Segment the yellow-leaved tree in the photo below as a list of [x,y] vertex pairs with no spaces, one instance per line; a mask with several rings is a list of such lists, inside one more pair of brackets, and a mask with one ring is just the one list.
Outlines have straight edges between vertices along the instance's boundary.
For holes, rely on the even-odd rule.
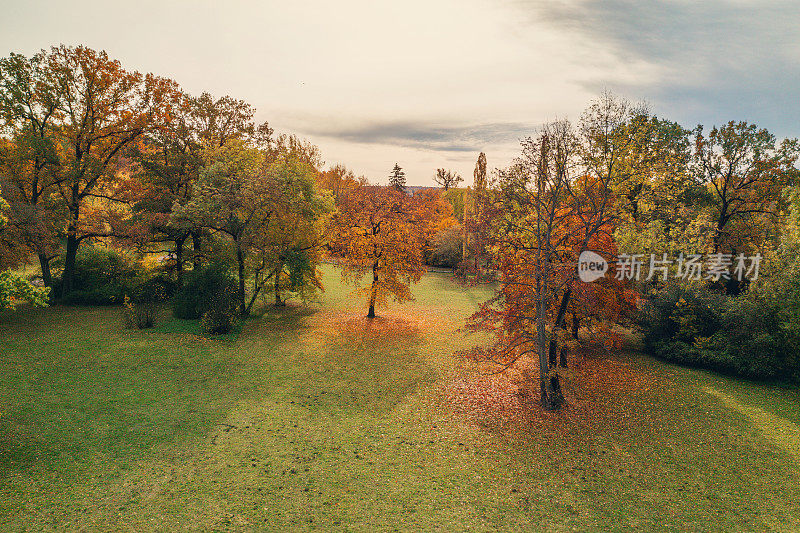
[[399,302],[412,300],[410,285],[418,282],[426,269],[423,258],[423,251],[436,229],[438,222],[447,215],[449,206],[438,191],[418,193],[412,196],[394,187],[370,186],[357,186],[341,198],[339,210],[333,220],[333,230],[330,246],[334,255],[341,259],[343,267],[343,279],[358,286],[366,274],[371,274],[371,284],[360,289],[367,299],[369,319],[375,317],[375,306],[385,305],[390,297]]

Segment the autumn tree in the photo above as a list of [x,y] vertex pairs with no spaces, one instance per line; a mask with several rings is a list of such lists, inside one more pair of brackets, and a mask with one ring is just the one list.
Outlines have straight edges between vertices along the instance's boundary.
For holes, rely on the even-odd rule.
[[396,162],[389,176],[389,184],[396,189],[401,192],[405,192],[406,188],[406,182],[405,173],[399,165]]
[[439,168],[433,180],[445,190],[443,191],[448,191],[451,187],[455,187],[464,180],[459,174],[443,168]]
[[52,286],[50,262],[57,254],[58,245],[57,234],[61,228],[58,199],[54,197],[61,178],[57,139],[53,126],[61,117],[57,92],[48,78],[44,63],[46,53],[40,52],[29,58],[15,53],[0,60],[0,133],[5,138],[0,138],[0,190],[10,204],[10,224],[15,228],[19,238],[18,245],[24,245],[35,252],[39,260],[45,286]]
[[[706,185],[713,198],[714,222],[713,249],[715,253],[724,248],[729,252],[741,251],[742,243],[738,244],[734,240],[755,239],[758,235],[746,235],[748,226],[753,227],[757,217],[767,217],[774,222],[777,218],[782,191],[797,180],[797,171],[794,166],[797,160],[800,147],[796,139],[786,139],[778,143],[774,135],[752,124],[732,121],[721,127],[713,127],[706,136],[701,125],[695,129],[694,170],[699,181]],[[729,228],[738,224],[736,235]]]
[[421,194],[409,196],[394,187],[362,186],[350,192],[344,200],[333,220],[333,233],[330,246],[334,254],[342,259],[344,280],[358,285],[365,275],[370,274],[370,285],[360,290],[367,296],[368,318],[374,318],[376,306],[384,305],[390,297],[399,303],[412,299],[410,285],[419,281],[426,270],[423,258],[423,249],[435,230],[437,220],[441,218],[448,208],[439,194],[431,195]]
[[121,174],[130,169],[126,151],[139,140],[151,125],[161,123],[178,95],[174,82],[149,74],[145,75],[125,70],[118,61],[110,59],[105,52],[98,52],[82,46],[74,47],[63,46],[51,48],[45,59],[48,81],[55,92],[60,119],[54,126],[58,139],[60,176],[59,191],[69,213],[66,225],[66,244],[62,291],[65,295],[72,290],[76,253],[81,242],[89,238],[110,235],[115,213],[108,205],[121,201]]
[[[566,120],[549,124],[535,137],[524,140],[522,154],[514,166],[501,173],[497,191],[487,210],[490,227],[488,241],[500,279],[500,288],[496,297],[483,305],[468,323],[472,329],[494,331],[497,341],[489,347],[472,351],[475,357],[496,362],[506,369],[522,359],[526,382],[536,379],[527,362],[534,358],[541,402],[546,409],[557,409],[563,400],[558,368],[559,342],[563,342],[566,313],[577,292],[581,305],[593,305],[598,312],[608,307],[609,297],[623,290],[621,285],[597,286],[611,291],[585,290],[577,279],[577,259],[583,251],[593,251],[611,261],[615,252],[612,233],[617,217],[613,185],[628,175],[621,156],[633,139],[615,136],[630,117],[626,104],[605,95],[585,112],[576,130]],[[630,306],[620,304],[616,308],[621,310]]]
[[362,177],[356,177],[355,174],[344,165],[340,164],[335,164],[328,169],[319,173],[318,178],[318,184],[321,189],[329,191],[338,205],[340,197],[345,196],[353,189],[361,185],[366,185],[366,180]]

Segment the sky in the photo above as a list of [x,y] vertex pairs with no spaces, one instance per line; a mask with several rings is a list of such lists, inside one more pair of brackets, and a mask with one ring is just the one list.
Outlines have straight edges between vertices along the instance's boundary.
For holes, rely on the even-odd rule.
[[588,104],[606,90],[635,102],[645,101],[655,114],[690,127],[747,119],[781,137],[800,137],[800,5],[794,0],[777,1],[721,0],[686,1],[584,0],[356,0],[228,1],[139,0],[135,2],[0,0],[0,54],[31,53],[61,43],[105,50],[128,68],[173,78],[190,94],[230,95],[256,106],[258,121],[267,120],[276,131],[296,134],[318,145],[327,164],[341,163],[374,183],[385,183],[395,162],[405,169],[409,185],[432,185],[437,167],[458,171],[469,186],[478,152],[485,151],[490,169],[507,166],[519,152],[519,142],[547,121],[566,118],[576,122]]

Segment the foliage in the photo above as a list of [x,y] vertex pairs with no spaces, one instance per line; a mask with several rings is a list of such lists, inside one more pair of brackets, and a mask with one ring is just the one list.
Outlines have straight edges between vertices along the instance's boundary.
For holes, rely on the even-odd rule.
[[36,287],[29,281],[9,270],[0,272],[0,310],[12,310],[18,305],[23,302],[29,303],[37,307],[43,307],[47,306],[50,288],[46,287]]
[[432,237],[432,249],[426,250],[425,257],[425,262],[429,265],[439,267],[455,268],[462,259],[463,235],[463,229],[459,224],[439,231]]
[[[73,290],[65,294],[62,299],[63,303],[86,305],[112,305],[122,303],[125,294],[135,282],[136,278],[142,274],[141,269],[125,254],[108,247],[98,246],[83,246],[76,254],[73,278]],[[61,281],[56,279],[55,285],[57,292],[61,287]]]
[[423,256],[426,241],[431,237],[437,225],[448,213],[449,206],[437,191],[433,194],[420,193],[411,197],[393,187],[361,186],[351,192],[345,200],[333,220],[332,236],[330,245],[332,252],[343,260],[343,276],[351,283],[359,285],[366,273],[371,275],[370,285],[359,290],[367,297],[368,316],[374,317],[376,306],[385,305],[390,297],[399,302],[412,300],[410,285],[419,281],[425,271]]
[[190,271],[186,277],[183,285],[173,299],[173,313],[177,318],[188,319],[199,319],[216,304],[219,294],[225,295],[225,298],[237,294],[238,289],[236,280],[231,276],[227,265],[220,263],[212,263],[197,270]]
[[366,180],[363,176],[357,178],[354,173],[341,164],[335,164],[328,169],[317,174],[318,188],[323,191],[328,191],[333,198],[336,205],[338,205],[340,197],[347,194],[360,185],[366,185]]

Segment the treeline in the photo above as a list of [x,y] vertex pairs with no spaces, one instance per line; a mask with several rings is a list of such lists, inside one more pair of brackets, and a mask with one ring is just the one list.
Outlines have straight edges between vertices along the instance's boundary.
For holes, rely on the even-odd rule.
[[[191,96],[170,79],[126,70],[119,62],[89,48],[60,46],[26,57],[15,53],[0,60],[0,183],[2,187],[0,268],[4,269],[38,259],[44,288],[38,289],[6,271],[4,307],[24,299],[41,303],[49,289],[51,299],[71,303],[104,303],[149,304],[158,297],[176,296],[176,315],[197,318],[214,307],[220,316],[247,315],[261,298],[282,306],[288,297],[308,298],[322,288],[318,267],[324,254],[340,253],[347,278],[359,283],[364,272],[373,275],[367,296],[370,312],[389,295],[401,300],[409,297],[408,284],[421,276],[423,256],[440,224],[453,225],[450,206],[437,194],[407,195],[402,170],[396,164],[395,177],[404,181],[391,188],[372,187],[339,164],[324,170],[319,148],[293,135],[276,135],[267,123],[254,122],[255,110],[249,103],[229,97]],[[224,287],[216,295],[209,292],[212,286]],[[235,283],[227,283],[230,265]],[[199,293],[205,295],[193,303],[186,303]]]

